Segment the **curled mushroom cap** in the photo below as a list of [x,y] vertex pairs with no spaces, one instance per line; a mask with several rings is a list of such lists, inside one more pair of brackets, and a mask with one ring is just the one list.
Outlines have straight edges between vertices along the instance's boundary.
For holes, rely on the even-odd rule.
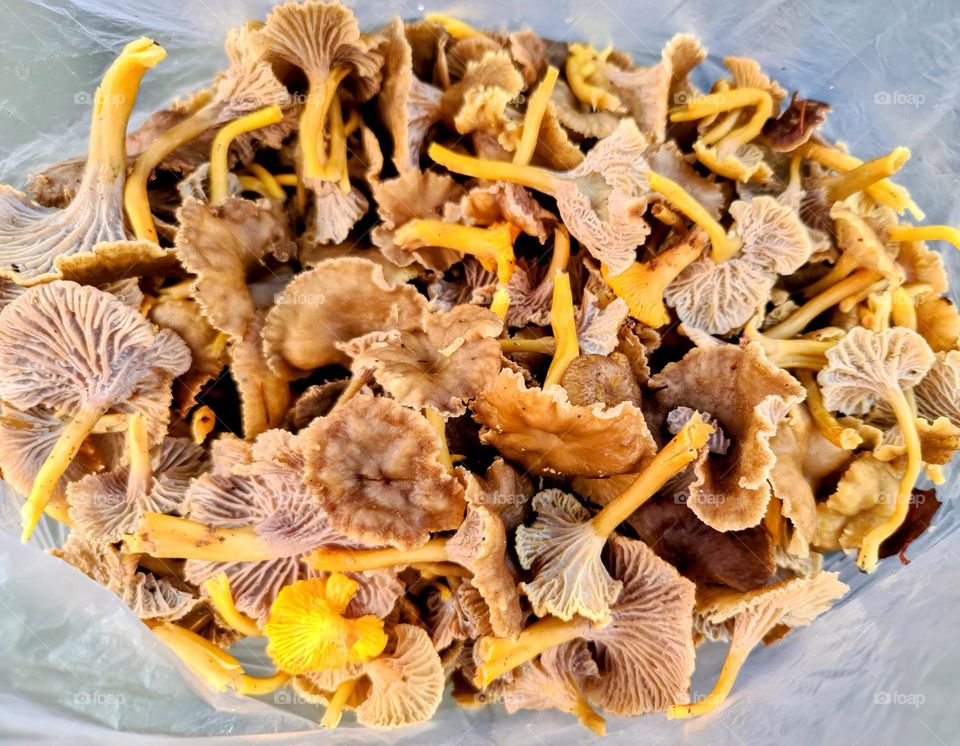
[[508,532],[512,532],[526,517],[529,507],[530,499],[534,493],[534,488],[530,479],[503,459],[497,457],[483,476],[471,474],[466,480],[465,498],[470,506],[485,506],[497,514]]
[[365,666],[365,673],[370,683],[370,694],[357,708],[357,721],[363,725],[382,728],[392,728],[424,722],[434,714],[442,698],[445,680],[442,664],[428,634],[420,628],[412,625],[400,624],[393,629],[396,641],[392,651],[375,659]]
[[446,313],[431,313],[425,316],[422,329],[384,333],[376,332],[354,340],[343,348],[353,357],[353,370],[372,369],[377,382],[398,401],[416,409],[431,407],[445,416],[461,416],[466,410],[465,404],[489,386],[501,369],[501,352],[497,338],[502,330],[502,322],[491,311],[465,303]]
[[778,118],[768,120],[763,129],[764,136],[771,149],[778,152],[790,152],[806,143],[819,127],[825,123],[832,108],[829,104],[817,101],[799,98],[796,90],[792,96],[790,104]]
[[484,426],[481,439],[534,473],[600,476],[625,472],[654,450],[655,446],[641,411],[626,401],[610,409],[598,403],[588,407],[572,405],[562,387],[550,386],[546,390],[527,388],[521,375],[504,368],[486,391],[481,392],[473,406],[474,418]]
[[745,529],[758,524],[763,519],[770,496],[768,477],[775,464],[775,456],[769,445],[779,423],[792,406],[802,401],[805,395],[803,388],[791,375],[768,362],[759,343],[752,342],[743,347],[729,345],[691,350],[681,361],[669,364],[658,374],[650,379],[650,387],[662,389],[657,394],[657,401],[668,410],[682,405],[713,415],[734,443],[727,455],[703,455],[695,467],[696,480],[690,486],[688,505],[702,521],[720,531]]
[[350,538],[371,546],[388,544],[401,548],[413,548],[426,542],[431,532],[455,529],[460,525],[465,507],[463,488],[439,461],[441,445],[436,432],[422,416],[389,399],[357,396],[324,418],[317,420],[301,434],[308,482],[334,528]]
[[517,126],[507,114],[508,105],[522,92],[524,85],[523,78],[507,51],[491,50],[486,52],[478,59],[468,61],[460,80],[442,93],[441,107],[444,117],[461,135],[481,130],[497,135],[503,142],[513,134]]
[[311,270],[300,274],[289,284],[267,316],[263,332],[265,354],[272,370],[290,379],[304,376],[317,367],[346,362],[350,359],[337,345],[373,331],[416,328],[420,325],[429,303],[413,286],[388,284],[381,266],[367,260],[345,257],[323,261]]
[[429,619],[434,646],[438,650],[445,650],[456,640],[472,639],[491,632],[487,607],[479,592],[468,579],[451,591],[445,587],[428,598]]
[[614,407],[626,400],[638,408],[641,403],[641,394],[638,382],[625,356],[618,352],[608,356],[598,355],[581,355],[573,359],[564,374],[561,383],[568,395],[570,402],[575,406],[590,406],[596,403],[601,403],[608,407]]
[[920,416],[932,420],[942,416],[950,420],[953,424],[960,425],[960,351],[952,350],[947,352],[939,352],[927,373],[916,386],[915,395],[917,411]]

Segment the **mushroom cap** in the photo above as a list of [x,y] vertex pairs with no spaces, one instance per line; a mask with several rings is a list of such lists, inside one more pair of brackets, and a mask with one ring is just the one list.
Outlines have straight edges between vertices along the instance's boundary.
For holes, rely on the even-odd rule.
[[930,420],[943,416],[956,425],[960,425],[960,351],[952,350],[948,352],[938,352],[929,370],[916,386],[915,395],[917,411],[920,416]]
[[807,262],[813,249],[809,235],[796,210],[768,196],[758,196],[748,201],[737,201],[730,205],[729,212],[735,222],[735,231],[743,241],[742,253],[755,266],[769,273],[787,275],[794,272]]
[[267,316],[263,332],[265,355],[272,371],[289,379],[305,376],[315,368],[348,361],[348,356],[338,348],[337,343],[346,342],[369,332],[420,327],[429,303],[413,286],[388,284],[381,266],[367,260],[347,257],[323,261],[313,269],[298,275],[287,287]]
[[871,223],[861,212],[853,208],[846,202],[837,202],[830,208],[830,216],[834,221],[837,245],[853,258],[862,266],[878,272],[888,279],[893,287],[900,286],[904,272],[898,267],[894,254],[890,253]]
[[934,352],[948,351],[960,347],[960,315],[954,302],[948,297],[927,296],[916,308],[917,322],[917,329]]
[[603,307],[590,289],[585,287],[583,291],[577,322],[577,336],[581,354],[610,355],[620,342],[618,335],[620,329],[629,314],[629,305],[621,298],[616,298]]
[[822,392],[825,406],[832,411],[839,411],[853,415],[865,415],[877,400],[886,399],[888,390],[908,389],[918,384],[934,363],[934,354],[920,335],[906,327],[896,327],[875,333],[862,327],[855,327],[836,345],[826,352],[827,364],[819,373],[817,379]]
[[626,357],[618,352],[608,356],[600,355],[581,355],[573,359],[562,377],[561,384],[566,391],[571,405],[587,407],[599,403],[612,408],[625,401],[639,408],[641,404],[641,393],[639,385]]
[[465,303],[448,312],[426,314],[422,329],[391,332],[374,332],[354,340],[343,347],[353,359],[352,368],[356,372],[372,368],[376,381],[399,402],[414,409],[433,408],[445,416],[460,416],[466,412],[465,403],[490,386],[501,368],[501,352],[498,339],[504,324],[491,311]]
[[481,441],[497,448],[504,456],[517,462],[533,473],[602,476],[626,472],[643,458],[656,450],[641,410],[626,401],[610,409],[601,404],[585,407],[572,405],[562,387],[552,386],[546,390],[527,388],[521,375],[503,368],[489,389],[479,395],[473,405],[474,419],[484,426]]
[[667,410],[682,405],[713,415],[733,441],[733,448],[724,456],[702,453],[694,468],[696,478],[690,487],[689,506],[701,520],[720,531],[745,529],[758,524],[764,516],[770,496],[769,475],[775,465],[776,457],[769,444],[780,422],[790,409],[805,398],[805,390],[790,374],[772,365],[767,359],[759,343],[751,342],[741,347],[730,345],[692,349],[678,362],[668,364],[650,380],[650,387],[661,389],[656,396],[659,404]]
[[436,432],[423,417],[390,399],[356,396],[325,418],[317,420],[300,435],[307,466],[307,480],[319,505],[325,510],[333,527],[351,539],[373,547],[388,544],[401,548],[413,548],[427,541],[431,532],[456,529],[462,521],[465,507],[462,485],[439,463],[440,442]]
[[349,382],[348,377],[324,382],[323,384],[309,386],[296,400],[288,416],[288,421],[295,431],[306,428],[314,419],[328,414],[345,390]]
[[229,29],[224,45],[230,65],[214,79],[213,101],[219,108],[218,123],[226,123],[266,106],[277,105],[286,108],[292,104],[292,99],[286,87],[277,78],[270,64],[265,59],[265,51],[259,44],[259,32],[250,23]]
[[663,711],[686,695],[693,671],[695,654],[691,631],[695,604],[695,586],[659,557],[643,542],[614,535],[609,544],[611,573],[622,583],[623,589],[610,611],[611,623],[605,627],[590,629],[586,636],[597,648],[596,658],[600,675],[586,681],[586,694],[608,712],[626,716]]
[[724,64],[731,73],[731,80],[734,88],[757,88],[766,91],[772,97],[774,108],[772,112],[776,115],[779,111],[780,105],[787,95],[787,91],[775,81],[770,78],[763,72],[759,62],[750,58],[729,56],[724,59]]
[[579,639],[545,650],[536,660],[527,662],[514,671],[513,680],[503,683],[499,678],[493,685],[499,684],[497,694],[510,714],[522,709],[540,710],[554,708],[575,714],[584,699],[580,689],[583,684],[599,675],[597,665],[585,643]]
[[939,253],[929,249],[925,243],[920,241],[899,242],[899,249],[896,256],[897,262],[904,272],[904,283],[920,283],[929,285],[935,294],[942,294],[948,291],[948,277],[944,264],[943,256]]
[[426,631],[413,625],[399,624],[392,630],[397,640],[393,652],[375,659],[365,665],[365,672],[370,682],[370,692],[366,700],[356,708],[357,719],[360,724],[372,727],[391,728],[419,723],[430,719],[442,700],[445,678],[441,661]]
[[605,619],[611,605],[621,593],[622,582],[613,578],[604,566],[600,555],[607,539],[596,532],[589,522],[591,515],[573,496],[558,489],[547,489],[535,495],[532,502],[537,517],[531,526],[520,526],[516,533],[516,550],[521,567],[535,571],[533,580],[520,585],[538,616],[553,615],[568,621],[578,614],[598,622]]
[[164,330],[158,332],[135,310],[103,291],[69,282],[60,281],[33,288],[3,309],[0,317],[0,398],[21,410],[44,406],[72,415],[84,407],[105,409],[128,402],[135,406],[137,392],[157,384],[169,390],[170,380],[188,370],[190,359],[188,348],[174,333]]
[[507,52],[498,49],[484,52],[479,59],[469,60],[459,81],[442,93],[441,108],[445,119],[462,135],[478,131],[484,131],[500,136],[516,129],[518,125],[508,118],[507,108],[524,89],[523,78]]
[[799,99],[796,90],[792,96],[790,104],[778,118],[768,120],[763,129],[763,134],[769,147],[776,152],[789,153],[807,142],[818,128],[825,123],[832,108],[829,104],[809,99]]
[[369,210],[369,202],[359,189],[352,188],[348,193],[344,193],[337,182],[307,179],[307,184],[313,192],[313,201],[314,209],[310,216],[308,232],[312,240],[320,244],[340,243],[346,240],[350,232],[357,223]]
[[438,592],[430,595],[427,602],[433,643],[437,650],[444,650],[457,640],[475,639],[483,635],[492,634],[487,606],[476,587],[469,581],[464,581],[451,592],[444,593]]
[[537,238],[542,243],[546,242],[549,228],[558,221],[556,216],[544,207],[523,186],[506,182],[494,182],[475,186],[459,199],[459,203],[448,203],[443,212],[444,220],[473,225],[489,226],[503,222],[510,223],[526,234]]
[[341,684],[359,679],[364,675],[364,665],[360,663],[350,663],[339,668],[317,671],[312,671],[301,674],[292,678],[290,683],[296,693],[308,702],[321,705],[327,705],[334,692],[338,689]]
[[508,462],[498,456],[488,468],[483,476],[463,471],[463,477],[466,485],[465,498],[470,507],[483,506],[498,514],[507,532],[511,532],[524,521],[528,513],[530,500],[534,493],[534,488],[531,480]]
[[620,117],[613,113],[603,110],[595,111],[588,105],[578,100],[564,80],[558,79],[551,96],[551,102],[554,108],[556,117],[561,125],[572,132],[585,137],[599,139],[609,136],[617,127]]

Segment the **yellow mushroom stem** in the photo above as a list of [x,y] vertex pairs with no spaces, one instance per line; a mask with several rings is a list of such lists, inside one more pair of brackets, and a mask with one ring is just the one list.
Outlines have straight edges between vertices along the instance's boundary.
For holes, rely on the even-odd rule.
[[435,142],[428,147],[428,156],[438,164],[443,166],[453,173],[491,181],[505,181],[527,187],[549,196],[554,196],[559,177],[553,172],[547,169],[528,165],[520,165],[507,162],[488,160],[458,153]]
[[136,498],[149,492],[153,474],[146,418],[143,413],[137,412],[130,417],[126,443],[129,466],[127,489],[127,497]]
[[865,162],[850,170],[827,179],[825,183],[828,201],[832,203],[842,200],[858,192],[866,190],[878,182],[899,172],[911,156],[911,151],[904,147],[897,147],[887,155]]
[[699,414],[695,414],[657,454],[654,458],[638,475],[628,488],[616,496],[589,521],[596,533],[602,537],[609,537],[617,527],[659,490],[669,479],[678,474],[696,458],[700,449],[704,447],[714,430],[713,426],[702,421]]
[[230,122],[219,130],[212,141],[209,171],[209,188],[210,204],[215,205],[229,197],[228,182],[229,162],[229,152],[232,142],[240,135],[278,123],[283,120],[283,112],[279,105],[274,104]]
[[273,174],[262,165],[257,163],[251,163],[247,168],[253,176],[259,180],[265,189],[269,197],[274,199],[283,200],[286,198],[286,194],[281,185]]
[[433,538],[421,546],[411,549],[386,548],[361,550],[320,548],[305,556],[308,564],[315,569],[327,572],[357,572],[397,566],[435,564],[452,562],[456,564],[456,560],[448,555],[445,538]]
[[719,142],[732,132],[742,114],[742,110],[733,110],[724,115],[722,119],[699,138],[703,145],[712,145]]
[[267,548],[252,527],[228,528],[214,527],[189,519],[149,512],[144,512],[135,532],[123,536],[124,551],[131,554],[142,553],[161,558],[193,559],[206,561],[251,562],[275,559],[276,555]]
[[891,241],[947,241],[960,250],[960,229],[952,226],[944,225],[914,226],[904,225],[889,226],[886,230],[888,237]]
[[190,431],[192,440],[198,445],[202,445],[215,427],[216,423],[216,417],[212,409],[206,405],[201,405],[194,410],[191,416]]
[[820,341],[809,339],[772,339],[761,333],[747,330],[746,334],[747,338],[760,343],[767,357],[771,363],[785,369],[801,369],[818,370],[826,364],[825,352],[837,344],[840,340]]
[[651,171],[648,175],[650,188],[660,194],[677,209],[706,232],[711,242],[711,258],[718,263],[733,257],[741,248],[740,240],[729,237],[726,231],[709,213],[706,209],[683,189],[680,185],[664,176]]
[[283,173],[274,175],[274,178],[279,185],[283,187],[296,187],[300,184],[296,173]]
[[322,82],[310,77],[307,96],[299,121],[299,141],[303,165],[303,177],[307,179],[323,179],[327,156],[324,144],[324,127],[328,116],[328,112],[340,83],[349,72],[349,68],[334,68]]
[[546,650],[581,637],[594,626],[601,628],[609,624],[609,618],[594,625],[590,620],[579,616],[567,621],[548,615],[527,627],[514,639],[491,637],[480,638],[475,650],[478,662],[474,683],[480,690],[485,689],[498,677],[533,659]]
[[819,294],[847,277],[856,270],[862,266],[853,256],[847,253],[843,253],[837,260],[833,267],[825,274],[816,281],[812,283],[803,290],[804,297],[811,298]]
[[890,315],[893,322],[896,326],[904,327],[916,331],[918,322],[914,297],[902,287],[889,292],[889,296],[891,300]]
[[597,84],[603,77],[598,75],[597,62],[604,63],[612,50],[612,47],[599,52],[590,45],[573,43],[569,45],[565,66],[566,80],[575,97],[581,102],[588,105],[594,110],[617,112],[622,110],[622,103],[616,95]]
[[105,408],[81,408],[68,422],[38,471],[26,500],[20,510],[22,522],[21,542],[27,542],[48,505],[61,479],[70,465],[76,457],[85,440],[91,433],[105,412]]
[[210,603],[222,620],[229,627],[245,636],[257,637],[263,634],[258,623],[253,619],[239,611],[235,604],[228,577],[222,572],[203,583],[203,588],[206,592]]
[[328,703],[326,711],[320,721],[321,727],[328,729],[333,729],[337,727],[341,720],[343,712],[347,705],[356,687],[359,682],[359,678],[354,678],[343,682],[339,685]]
[[893,304],[892,293],[889,289],[878,293],[873,293],[867,298],[866,307],[858,310],[860,322],[862,326],[876,332],[886,331],[890,326]]
[[888,288],[889,284],[887,279],[881,277],[866,287],[856,292],[849,295],[840,302],[837,307],[841,313],[850,313],[861,303],[865,301],[873,294],[884,291]]
[[686,122],[705,118],[716,114],[753,107],[754,111],[749,120],[743,125],[727,133],[716,141],[735,141],[742,144],[750,142],[758,136],[773,110],[773,99],[767,91],[756,88],[737,88],[728,91],[718,92],[690,98],[683,107],[679,107],[671,111],[669,119],[673,122]]
[[861,269],[815,296],[784,320],[764,331],[765,336],[774,339],[789,339],[798,335],[818,316],[851,295],[858,293],[874,284],[881,277],[878,273],[865,269]]
[[452,37],[456,40],[460,40],[480,37],[489,38],[487,35],[463,21],[440,13],[429,12],[424,15],[424,21],[441,26]]
[[424,417],[436,432],[440,443],[440,454],[438,458],[439,462],[447,468],[448,472],[453,473],[453,465],[450,454],[446,433],[446,420],[437,410],[427,406],[423,411]]
[[907,452],[907,465],[898,487],[894,511],[884,522],[871,529],[862,540],[858,553],[856,562],[859,569],[864,572],[873,572],[879,561],[879,552],[881,544],[898,530],[906,518],[913,489],[923,467],[921,451],[921,442],[917,431],[914,411],[901,388],[890,388],[886,393],[886,399],[897,420]]
[[351,378],[344,389],[340,394],[330,411],[331,413],[351,400],[366,385],[372,380],[373,374],[371,369],[365,369]]
[[685,230],[685,223],[679,215],[666,205],[661,202],[657,202],[651,205],[650,212],[653,217],[660,222],[670,227],[681,231]]
[[329,157],[324,167],[324,180],[337,182],[342,193],[347,194],[351,189],[347,167],[347,145],[340,94],[336,92],[328,112],[330,136]]
[[554,232],[554,242],[551,259],[545,278],[553,278],[560,272],[566,271],[569,262],[571,251],[570,235],[566,228],[562,225],[558,225]]
[[568,685],[575,693],[575,701],[573,713],[581,724],[599,736],[606,736],[606,719],[594,709],[584,695],[579,685],[571,674],[566,674],[568,681]]
[[807,394],[805,402],[819,432],[834,445],[845,450],[852,450],[858,447],[862,441],[861,435],[855,430],[841,425],[833,415],[826,408],[823,403],[822,395],[813,372],[801,369],[796,371],[795,375],[806,390]]
[[[906,189],[888,179],[884,179],[867,187],[865,191],[874,201],[889,207],[899,214],[909,211],[916,220],[921,221],[925,218],[925,214],[915,203]],[[862,164],[861,160],[828,146],[809,141],[795,152],[828,168],[842,173],[853,170]]]
[[244,674],[241,678],[237,691],[240,694],[250,696],[260,696],[272,693],[286,685],[292,676],[284,671],[279,671],[272,676],[263,678],[255,677]]
[[270,198],[271,196],[266,186],[256,177],[251,175],[241,174],[237,178],[243,191],[249,192],[253,192],[263,198]]
[[529,339],[515,337],[499,339],[501,350],[505,353],[537,353],[549,355],[554,355],[556,351],[556,340],[552,337],[542,337],[534,339]]
[[579,356],[579,346],[569,273],[560,271],[554,278],[550,320],[555,342],[556,350],[544,381],[543,388],[559,384],[571,361]]
[[749,653],[751,648],[743,650],[737,647],[732,643],[717,681],[712,691],[705,697],[697,702],[688,704],[674,704],[667,711],[667,719],[683,719],[702,716],[711,712],[724,702],[732,689],[739,672]]
[[600,266],[603,278],[616,295],[627,302],[632,317],[653,328],[659,328],[669,323],[670,317],[663,300],[663,294],[667,286],[687,267],[701,256],[706,240],[706,232],[694,231],[690,236],[651,259],[642,263],[635,262],[625,271],[617,275],[609,275],[605,265]]
[[523,121],[521,139],[512,159],[514,164],[525,165],[529,164],[532,158],[538,142],[540,127],[553,91],[559,75],[559,69],[549,65],[543,79],[528,99]]

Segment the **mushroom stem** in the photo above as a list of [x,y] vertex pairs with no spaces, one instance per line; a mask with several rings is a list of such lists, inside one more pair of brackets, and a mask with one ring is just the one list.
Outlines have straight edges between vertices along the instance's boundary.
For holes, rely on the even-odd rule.
[[241,174],[237,177],[243,191],[248,191],[253,192],[264,198],[270,198],[270,194],[265,186],[259,179],[254,176]]
[[[255,163],[250,163],[247,168],[264,186],[270,198],[281,200],[286,199],[286,193],[277,178],[261,164]],[[295,181],[295,175],[293,175]]]
[[711,256],[714,262],[722,262],[734,256],[741,249],[741,243],[737,240],[729,237],[723,227],[709,214],[707,210],[692,197],[677,183],[659,174],[649,171],[648,176],[650,188],[660,194],[666,199],[678,210],[703,229],[710,238],[711,246]]
[[330,134],[329,157],[324,167],[324,178],[329,181],[337,181],[342,193],[348,194],[351,190],[347,168],[347,143],[341,102],[339,94],[335,93],[328,113]]
[[810,300],[781,322],[765,330],[764,334],[771,339],[789,339],[796,336],[819,315],[851,295],[859,292],[869,287],[880,278],[880,274],[866,269],[862,269],[823,291]]
[[67,424],[37,473],[26,501],[21,508],[22,530],[21,539],[24,543],[28,541],[51,499],[56,488],[67,469],[77,455],[84,441],[93,430],[107,408],[81,408]]
[[742,651],[732,646],[729,650],[719,677],[712,691],[705,697],[696,703],[686,704],[674,704],[668,709],[667,714],[668,719],[683,719],[701,716],[711,712],[724,702],[731,690],[739,672],[750,650]]
[[902,287],[893,290],[890,294],[891,304],[890,312],[892,320],[895,325],[911,329],[916,331],[917,327],[917,318],[916,309],[913,296]]
[[487,228],[468,226],[431,219],[414,219],[401,226],[395,233],[395,241],[403,246],[414,248],[429,246],[453,250],[476,257],[487,271],[496,271],[499,283],[504,286],[511,278],[515,262],[513,244],[520,232],[519,228],[507,222],[501,222]]
[[554,196],[558,176],[544,168],[483,159],[455,152],[435,142],[428,147],[428,157],[452,172],[471,177],[493,181],[505,181],[527,187],[549,196]]
[[252,677],[246,674],[242,674],[240,682],[236,689],[239,694],[251,696],[258,696],[269,694],[286,685],[291,677],[290,674],[283,671],[279,671],[272,676],[263,678],[256,677]]
[[[592,622],[584,617],[575,617],[567,622],[553,616],[547,616],[524,629],[516,639],[489,637],[481,638],[477,645],[476,652],[479,659],[474,682],[479,689],[485,689],[498,677],[535,657],[546,650],[583,636],[592,627]],[[603,626],[610,620],[606,620],[596,626]]]
[[320,548],[305,556],[308,564],[316,570],[327,572],[355,572],[424,563],[440,563],[454,561],[448,556],[445,539],[435,538],[418,547],[411,549],[400,549],[393,547],[363,550]]
[[340,684],[329,701],[325,712],[320,722],[321,727],[328,729],[334,729],[339,725],[344,710],[360,678],[346,680]]
[[670,121],[675,122],[683,122],[696,120],[717,114],[754,106],[754,112],[748,122],[727,134],[722,139],[747,144],[759,135],[765,123],[772,113],[773,107],[772,97],[767,91],[755,88],[738,88],[718,93],[708,94],[691,98],[684,107],[673,110],[670,114]]
[[513,163],[519,165],[526,165],[530,163],[538,142],[540,127],[557,80],[559,75],[559,70],[551,65],[547,69],[543,79],[529,98],[523,121],[521,139],[513,158]]
[[369,383],[372,377],[372,370],[368,369],[362,371],[352,376],[347,385],[340,394],[330,411],[331,413],[351,400],[365,385]]
[[892,241],[929,241],[940,240],[949,242],[960,250],[960,230],[953,226],[941,225],[919,226],[897,225],[887,228],[888,238]]
[[235,689],[240,686],[244,672],[238,660],[201,636],[185,628],[173,623],[164,623],[153,628],[153,633],[166,645],[189,667],[213,689],[223,692],[231,688]]
[[556,348],[556,340],[552,337],[542,337],[534,339],[515,338],[500,339],[501,350],[506,353],[514,352],[521,353],[538,353],[550,355],[555,354]]
[[146,419],[142,412],[137,412],[130,419],[126,442],[129,461],[129,473],[127,485],[127,497],[132,498],[147,493],[153,476]]
[[277,556],[265,546],[252,527],[232,528],[222,528],[214,527],[189,519],[149,512],[144,512],[135,533],[124,535],[123,542],[127,553],[142,553],[161,558],[192,559],[219,562],[253,562],[273,559]]
[[765,355],[771,363],[785,369],[803,369],[818,370],[826,364],[825,352],[837,344],[840,340],[822,341],[807,339],[773,339],[762,333],[748,329],[744,334],[749,340],[756,341],[763,347]]
[[211,408],[206,405],[201,405],[194,410],[191,416],[191,422],[190,427],[191,437],[195,444],[202,445],[215,427],[216,421],[216,416]]
[[804,297],[811,298],[826,290],[847,277],[862,265],[853,257],[846,253],[842,253],[832,268],[824,275],[803,290]]
[[841,313],[849,313],[855,309],[859,304],[865,301],[873,294],[884,291],[888,287],[889,283],[887,279],[881,277],[866,287],[856,292],[849,295],[840,301],[838,308]]
[[554,277],[553,294],[550,316],[550,321],[556,345],[556,351],[543,383],[544,390],[551,385],[559,385],[571,361],[580,355],[569,274],[561,271]]
[[487,38],[485,34],[463,21],[440,13],[429,12],[424,15],[424,20],[429,23],[440,25],[452,37],[456,40],[460,40],[481,37]]
[[349,72],[349,68],[334,68],[321,84],[310,78],[308,91],[299,122],[299,141],[303,164],[303,176],[307,179],[324,179],[324,165],[327,161],[323,132],[332,100],[340,83]]
[[234,120],[219,130],[213,140],[211,147],[209,174],[209,188],[210,204],[215,205],[226,199],[229,194],[227,177],[229,169],[228,159],[230,146],[235,139],[241,135],[264,127],[279,123],[283,118],[283,112],[279,105],[275,104]]
[[826,188],[828,200],[831,204],[844,199],[871,186],[884,179],[895,174],[902,169],[911,156],[911,151],[904,147],[897,147],[887,155],[865,162],[850,170],[827,179]]
[[577,99],[583,103],[587,104],[594,110],[599,110],[615,112],[622,110],[622,103],[616,95],[591,82],[590,78],[597,72],[596,61],[604,62],[612,49],[599,52],[590,45],[576,43],[568,45],[569,52],[565,62],[565,70],[567,82],[571,90]]
[[287,187],[296,188],[299,184],[299,182],[296,173],[283,173],[274,175],[274,178],[279,185],[283,187]]
[[794,374],[807,391],[806,403],[818,431],[834,445],[845,450],[854,450],[862,441],[862,437],[853,429],[842,426],[826,408],[823,403],[822,395],[812,370],[806,369],[799,369]]
[[701,256],[707,235],[702,231],[695,231],[685,239],[646,262],[640,263],[634,262],[625,272],[612,276],[608,275],[605,266],[601,266],[603,278],[616,295],[627,302],[632,317],[653,328],[659,328],[669,323],[670,317],[663,300],[663,294],[667,286],[687,267]]
[[627,489],[615,497],[589,521],[598,535],[605,538],[610,536],[616,528],[651,497],[671,478],[682,471],[697,455],[714,431],[714,427],[702,421],[699,414],[694,414],[671,440],[637,476]]
[[[867,194],[877,202],[894,209],[899,215],[908,210],[916,220],[921,221],[925,218],[925,214],[915,203],[906,189],[888,179],[883,179],[865,188]],[[844,172],[854,169],[862,164],[861,160],[828,146],[813,142],[809,142],[799,148],[796,152],[805,157],[835,171]]]
[[890,388],[887,392],[886,399],[896,417],[907,450],[907,465],[898,487],[894,512],[883,522],[871,529],[862,540],[856,561],[859,569],[864,572],[873,572],[879,561],[879,552],[881,544],[898,530],[906,518],[913,489],[922,469],[921,445],[915,422],[915,415],[907,397],[901,389]]
[[602,715],[595,711],[589,702],[583,694],[579,686],[571,677],[569,682],[571,687],[576,691],[576,701],[573,709],[573,713],[581,724],[586,727],[598,736],[606,736],[606,720]]
[[705,145],[713,145],[726,137],[734,128],[740,117],[742,112],[739,110],[734,110],[726,114],[721,121],[700,137],[700,141]]
[[203,583],[203,588],[207,593],[209,601],[220,617],[229,627],[245,636],[257,637],[263,634],[258,623],[253,619],[239,611],[235,605],[228,577],[222,572]]
[[205,107],[162,133],[138,156],[124,185],[124,207],[133,232],[138,239],[159,242],[149,202],[147,185],[151,175],[164,159],[183,145],[198,138],[217,123],[218,108],[214,107]]
[[453,474],[453,465],[450,454],[446,433],[446,420],[437,410],[427,406],[423,411],[424,417],[436,431],[440,444],[440,452],[438,459],[445,467],[449,473]]

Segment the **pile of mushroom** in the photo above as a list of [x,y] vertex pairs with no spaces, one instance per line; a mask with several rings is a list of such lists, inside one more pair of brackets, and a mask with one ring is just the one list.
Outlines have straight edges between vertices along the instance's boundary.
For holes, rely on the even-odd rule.
[[[847,591],[837,574],[820,570],[822,553],[843,550],[867,573],[927,530],[939,504],[921,478],[937,483],[960,445],[960,316],[949,298],[943,261],[925,241],[960,242],[957,229],[919,224],[924,214],[892,177],[910,155],[903,147],[864,163],[820,134],[830,106],[787,94],[749,58],[726,58],[729,74],[702,93],[689,76],[707,54],[693,36],[675,36],[649,67],[618,50],[546,42],[532,31],[484,31],[438,14],[364,33],[340,4],[309,0],[284,4],[227,36],[228,67],[211,84],[125,132],[139,85],[165,52],[146,38],[127,45],[107,72],[95,99],[88,154],[31,177],[36,199],[0,186],[0,470],[23,497],[23,541],[45,515],[72,530],[56,555],[116,593],[209,686],[255,696],[287,685],[325,708],[321,724],[334,728],[349,711],[365,726],[387,728],[425,722],[438,710],[447,682],[463,707],[499,701],[509,710],[559,708],[600,734],[608,714],[698,716],[722,705],[753,646],[811,622]],[[687,705],[698,644],[728,639],[730,652],[713,694]],[[250,677],[227,648],[243,637],[262,637],[276,674]]]

